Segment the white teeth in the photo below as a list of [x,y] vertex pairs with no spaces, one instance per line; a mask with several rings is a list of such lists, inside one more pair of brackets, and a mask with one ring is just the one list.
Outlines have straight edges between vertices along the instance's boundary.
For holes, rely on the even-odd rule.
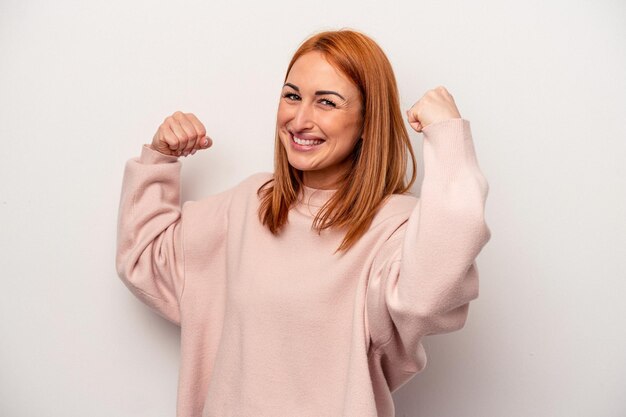
[[301,145],[311,146],[316,145],[323,143],[323,140],[311,140],[301,139],[294,136],[292,136],[294,141],[298,144]]

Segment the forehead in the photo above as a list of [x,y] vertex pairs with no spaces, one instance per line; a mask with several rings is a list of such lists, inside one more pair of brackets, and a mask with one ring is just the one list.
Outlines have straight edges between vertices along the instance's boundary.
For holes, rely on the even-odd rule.
[[305,54],[298,58],[291,68],[287,78],[287,82],[293,83],[301,89],[305,89],[309,88],[313,89],[340,89],[347,93],[353,93],[357,91],[356,86],[339,70],[330,63],[321,52],[313,51]]

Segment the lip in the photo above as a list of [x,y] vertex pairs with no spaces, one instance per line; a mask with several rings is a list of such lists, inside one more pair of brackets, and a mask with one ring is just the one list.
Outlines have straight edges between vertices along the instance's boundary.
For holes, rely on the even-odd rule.
[[297,133],[290,130],[288,131],[292,137],[293,136],[294,136],[300,139],[307,140],[325,140],[321,138],[310,134],[304,133]]
[[294,141],[294,137],[294,134],[289,130],[290,136],[289,140],[292,148],[300,152],[307,152],[316,150],[320,146],[326,141],[316,137],[312,135],[303,134],[299,134],[295,135],[296,137],[300,139],[318,140],[322,140],[322,143],[315,145],[300,145]]

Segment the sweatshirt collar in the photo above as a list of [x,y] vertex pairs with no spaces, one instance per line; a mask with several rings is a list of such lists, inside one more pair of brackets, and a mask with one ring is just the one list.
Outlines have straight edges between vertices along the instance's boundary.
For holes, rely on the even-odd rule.
[[317,189],[306,186],[303,183],[302,188],[301,200],[302,204],[311,206],[316,207],[322,207],[334,194],[338,190],[334,189],[330,190],[322,189]]

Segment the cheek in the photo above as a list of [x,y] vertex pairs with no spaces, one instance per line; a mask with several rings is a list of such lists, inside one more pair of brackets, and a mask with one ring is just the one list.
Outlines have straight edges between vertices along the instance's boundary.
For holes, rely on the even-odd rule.
[[349,144],[355,139],[359,132],[359,124],[358,120],[352,120],[352,118],[341,117],[334,120],[329,120],[329,123],[327,125],[329,133],[332,132],[332,135],[340,139],[344,143]]
[[290,113],[288,108],[284,105],[283,106],[282,101],[278,108],[277,115],[277,124],[279,127],[284,126],[286,122],[290,119]]

